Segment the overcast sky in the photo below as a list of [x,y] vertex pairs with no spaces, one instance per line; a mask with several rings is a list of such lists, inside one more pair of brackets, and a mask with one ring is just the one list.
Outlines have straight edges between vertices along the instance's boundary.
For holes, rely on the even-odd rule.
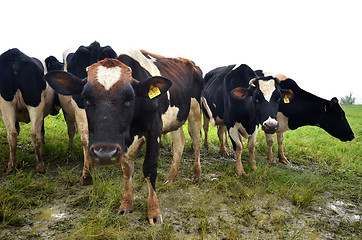
[[26,54],[43,58],[53,55],[62,61],[62,52],[69,48],[89,44],[96,40],[102,45],[109,45],[119,54],[124,49],[131,47],[142,49],[169,57],[183,57],[193,60],[206,73],[214,68],[225,65],[245,63],[254,69],[262,69],[269,71],[282,73],[294,79],[302,88],[323,98],[342,97],[352,92],[357,99],[358,103],[362,104],[362,78],[360,74],[362,66],[362,3],[357,0],[334,1],[316,0],[290,1],[275,0],[231,1],[227,0],[207,1],[188,0],[178,1],[162,1],[158,0],[140,1],[135,0],[121,1],[90,1],[69,0],[55,1],[28,0],[24,1],[13,0],[0,2],[0,19],[1,25],[0,48],[1,53],[11,48],[18,48]]

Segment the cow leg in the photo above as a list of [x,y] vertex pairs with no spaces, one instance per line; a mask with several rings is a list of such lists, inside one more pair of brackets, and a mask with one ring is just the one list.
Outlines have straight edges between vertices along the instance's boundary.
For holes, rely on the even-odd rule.
[[[84,157],[84,165],[82,175],[80,182],[82,186],[91,185],[93,184],[92,175],[91,177],[92,169],[92,165],[91,160],[88,154],[89,135],[88,128],[88,124],[86,114],[84,109],[81,109],[77,107],[75,109],[75,117],[78,129],[80,134]],[[76,104],[75,101],[74,104]]]
[[129,213],[133,211],[133,204],[134,200],[132,182],[132,176],[134,172],[134,161],[127,158],[124,158],[121,162],[122,166],[124,181],[124,192],[122,200],[122,203],[120,207],[120,213],[124,215],[126,215]]
[[196,179],[200,179],[201,177],[201,168],[200,159],[201,137],[201,112],[199,103],[196,100],[192,99],[191,102],[191,106],[189,115],[188,120],[188,130],[192,141],[192,145],[193,147],[195,160],[194,163],[194,167],[193,178]]
[[28,110],[31,123],[31,128],[30,135],[31,133],[32,142],[35,152],[37,165],[36,168],[37,172],[42,173],[46,172],[45,171],[45,166],[41,155],[42,133],[41,133],[44,120],[43,117],[43,111],[45,103],[44,98],[42,98],[42,100],[38,107],[28,107]]
[[273,134],[269,134],[265,133],[266,140],[268,149],[267,158],[269,163],[272,164],[276,164],[276,161],[274,159],[273,152],[272,148],[274,143],[274,136]]
[[257,169],[256,165],[255,156],[255,145],[258,129],[258,127],[257,126],[253,134],[248,138],[248,142],[249,158],[249,162],[250,166],[253,171]]
[[224,130],[225,138],[225,147],[231,148],[230,147],[230,146],[228,138],[228,134],[225,126]]
[[122,203],[120,207],[120,211],[123,215],[127,215],[129,213],[133,211],[133,205],[134,199],[133,195],[132,178],[134,171],[134,159],[136,158],[142,147],[145,142],[145,138],[143,137],[141,138],[136,138],[130,146],[125,154],[125,158],[121,161],[123,173],[124,181],[124,192],[122,200]]
[[223,138],[224,134],[225,130],[226,132],[226,127],[223,125],[219,125],[217,128],[217,133],[219,140],[220,149],[219,151],[221,155],[222,157],[223,155],[223,157],[228,155],[228,154],[225,147]]
[[5,103],[5,101],[1,99],[1,111],[3,119],[3,121],[7,131],[7,138],[9,146],[9,155],[8,170],[10,171],[14,169],[15,165],[15,155],[17,144],[18,129],[20,133],[20,128],[18,122],[16,125],[16,119],[14,110],[14,106],[8,103]]
[[[160,146],[160,142],[161,132],[159,134],[152,132],[149,136],[147,140],[147,146],[146,151],[145,160],[143,164],[143,173],[145,178],[148,185],[149,194],[148,199],[148,219],[150,224],[152,225],[155,223],[162,224],[163,220],[159,207],[159,205],[155,189],[156,180],[157,176],[157,164]],[[159,127],[160,130],[163,127]]]
[[176,130],[171,132],[171,136],[173,145],[173,161],[171,165],[170,171],[166,181],[166,184],[173,182],[177,178],[179,166],[181,159],[184,147],[186,140],[182,127],[180,127],[180,128]]
[[68,145],[68,150],[70,150],[73,143],[74,138],[76,131],[76,126],[75,111],[76,105],[72,99],[72,97],[70,96],[59,95],[59,98],[60,104],[63,110],[63,114],[67,125],[68,136],[69,140]]
[[69,141],[68,144],[68,149],[69,151],[72,147],[74,141],[74,137],[76,132],[76,125],[74,115],[73,118],[69,116],[64,111],[64,116],[67,126],[68,137]]
[[204,146],[207,150],[209,146],[208,145],[208,136],[209,124],[210,120],[207,118],[205,114],[203,114],[203,124],[204,136],[205,134],[204,139]]
[[238,175],[246,175],[246,174],[241,161],[241,156],[243,148],[243,144],[241,134],[240,136],[238,128],[234,128],[234,127],[229,129],[229,135],[230,135],[234,151],[235,151],[236,159],[236,171]]
[[282,131],[281,133],[277,133],[278,150],[278,157],[280,162],[284,164],[290,164],[290,163],[286,157],[285,156],[283,150],[284,133]]

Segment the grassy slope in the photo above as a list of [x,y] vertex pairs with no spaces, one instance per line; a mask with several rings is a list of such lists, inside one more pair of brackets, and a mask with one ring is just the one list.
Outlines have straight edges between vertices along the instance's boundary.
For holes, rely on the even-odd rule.
[[[0,238],[16,239],[17,236],[6,231],[14,232],[26,238],[39,237],[42,231],[54,238],[73,239],[236,239],[267,239],[280,238],[293,239],[322,237],[355,239],[362,234],[361,219],[353,221],[344,215],[361,215],[361,195],[362,169],[361,165],[362,105],[357,106],[344,106],[348,119],[356,137],[352,142],[344,143],[330,136],[321,129],[314,127],[305,127],[286,133],[284,147],[286,156],[293,164],[292,168],[281,165],[271,166],[266,163],[266,147],[265,138],[261,132],[258,137],[256,155],[259,169],[251,174],[247,165],[248,153],[246,148],[242,155],[246,170],[250,174],[246,177],[240,177],[235,175],[235,165],[232,150],[229,157],[221,158],[218,153],[218,142],[215,129],[211,128],[210,138],[212,143],[209,150],[202,149],[202,158],[203,178],[196,182],[192,181],[193,156],[189,137],[177,181],[174,185],[164,185],[172,159],[170,139],[164,140],[160,155],[158,181],[158,194],[165,223],[159,227],[149,227],[147,223],[146,207],[147,187],[142,175],[142,155],[136,160],[134,177],[135,209],[133,213],[127,216],[119,216],[117,212],[122,198],[123,186],[122,170],[120,166],[96,168],[94,174],[94,186],[82,187],[78,184],[82,168],[82,154],[78,135],[72,150],[67,151],[67,131],[62,115],[46,118],[46,144],[43,148],[43,154],[48,173],[41,175],[34,173],[35,159],[29,135],[29,125],[23,125],[18,141],[17,159],[18,169],[12,173],[5,173],[8,157],[8,147],[6,139],[6,131],[2,122],[0,126],[0,169],[4,169],[0,176],[0,233]],[[65,204],[66,217],[49,223],[45,229],[39,232],[30,227],[43,206]],[[342,210],[331,207],[337,203],[344,203]]]

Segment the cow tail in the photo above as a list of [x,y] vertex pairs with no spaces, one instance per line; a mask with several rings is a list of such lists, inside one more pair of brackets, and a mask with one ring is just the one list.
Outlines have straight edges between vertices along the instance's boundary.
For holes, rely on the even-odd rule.
[[207,112],[209,116],[210,122],[212,126],[215,126],[215,121],[213,117],[212,113],[208,105],[205,97],[203,96],[200,98],[202,99],[202,103]]

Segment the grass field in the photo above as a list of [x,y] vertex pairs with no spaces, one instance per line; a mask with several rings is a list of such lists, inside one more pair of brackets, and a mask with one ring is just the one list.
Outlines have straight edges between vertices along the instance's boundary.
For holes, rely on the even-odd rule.
[[[242,157],[248,176],[237,176],[235,172],[235,161],[233,152],[229,149],[229,157],[221,158],[218,152],[218,142],[215,128],[210,128],[210,148],[201,150],[202,180],[192,181],[193,155],[190,141],[188,137],[177,181],[172,185],[164,185],[172,159],[170,137],[163,141],[159,161],[157,188],[164,225],[151,227],[147,221],[147,186],[142,174],[143,153],[136,159],[134,179],[135,208],[132,214],[124,216],[118,214],[123,192],[123,179],[121,166],[103,167],[96,167],[93,176],[95,185],[84,187],[79,185],[79,181],[83,165],[83,159],[79,135],[77,135],[72,149],[67,151],[68,140],[66,126],[62,114],[46,118],[46,143],[43,147],[43,156],[46,166],[46,174],[36,174],[35,169],[35,157],[29,134],[29,125],[21,125],[21,132],[18,139],[17,160],[17,170],[8,174],[6,170],[9,153],[5,128],[1,120],[0,128],[0,239],[359,239],[362,235],[362,150],[362,105],[343,107],[356,138],[350,142],[342,142],[316,127],[305,127],[285,133],[284,152],[293,165],[268,165],[266,159],[266,146],[264,134],[260,130],[256,148],[257,171],[251,173],[247,163],[248,155],[247,148],[243,152]],[[276,158],[276,146],[274,148]]]

